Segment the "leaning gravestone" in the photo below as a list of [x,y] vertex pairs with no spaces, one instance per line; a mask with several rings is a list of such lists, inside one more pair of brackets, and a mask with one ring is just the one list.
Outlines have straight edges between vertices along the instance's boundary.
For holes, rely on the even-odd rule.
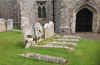
[[33,38],[36,42],[36,43],[41,40],[42,40],[42,39],[44,35],[43,28],[41,24],[37,22],[38,23],[34,24],[33,28],[34,32],[34,38]]
[[7,29],[8,31],[12,31],[13,29],[13,19],[8,19],[7,24]]
[[6,20],[2,18],[0,20],[0,32],[6,32]]

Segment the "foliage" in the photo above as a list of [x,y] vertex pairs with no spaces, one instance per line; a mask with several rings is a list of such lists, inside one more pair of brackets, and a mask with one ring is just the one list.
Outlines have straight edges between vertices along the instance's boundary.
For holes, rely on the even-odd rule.
[[20,25],[18,24],[14,24],[13,27],[15,30],[19,30],[20,29]]

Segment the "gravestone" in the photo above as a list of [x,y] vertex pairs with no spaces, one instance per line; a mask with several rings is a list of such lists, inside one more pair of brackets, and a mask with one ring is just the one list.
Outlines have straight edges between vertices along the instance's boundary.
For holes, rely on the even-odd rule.
[[33,25],[34,35],[33,33],[34,37],[33,35],[35,42],[36,40],[36,43],[43,39],[44,35],[43,28],[41,24],[37,22],[37,23]]
[[44,26],[45,38],[47,38],[51,37],[55,34],[54,31],[54,24],[51,20],[50,22],[45,24]]
[[49,34],[48,33],[48,25],[50,24],[46,23],[44,26],[44,31],[45,39],[48,38]]
[[8,19],[7,24],[7,29],[8,31],[12,31],[13,29],[13,19]]
[[6,32],[6,20],[2,18],[0,20],[0,32]]
[[50,20],[48,27],[49,38],[50,36],[51,38],[54,34],[54,23],[51,21]]

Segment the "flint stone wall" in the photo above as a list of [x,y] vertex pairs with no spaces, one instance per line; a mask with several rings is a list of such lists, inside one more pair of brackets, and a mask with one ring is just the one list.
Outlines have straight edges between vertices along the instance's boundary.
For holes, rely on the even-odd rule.
[[[55,0],[55,16],[56,28],[56,32],[62,32],[60,31],[65,32],[75,33],[76,31],[75,32],[76,27],[75,23],[76,25],[76,14],[79,12],[77,11],[81,11],[79,10],[83,8],[87,8],[91,10],[92,10],[93,14],[93,27],[92,25],[93,29],[92,27],[94,33],[95,32],[100,32],[100,0]],[[67,30],[61,29],[61,27],[67,27],[70,29]]]

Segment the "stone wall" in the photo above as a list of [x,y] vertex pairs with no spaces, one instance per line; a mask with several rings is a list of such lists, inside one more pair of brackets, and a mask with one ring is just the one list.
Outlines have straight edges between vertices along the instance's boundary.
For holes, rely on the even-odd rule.
[[[45,1],[45,0],[21,0],[21,1],[19,0],[20,6],[21,7],[21,23],[22,23],[21,27],[24,32],[24,33],[30,33],[30,35],[32,35],[32,24],[35,24],[36,22],[40,22],[38,21],[38,13],[37,13],[37,10],[38,8],[37,8],[37,1]],[[47,7],[47,10],[46,10],[47,11],[47,15],[48,15],[47,18],[51,20],[52,19],[52,14],[51,13],[52,13],[50,10],[51,9],[53,8],[50,5],[51,5],[51,0],[48,0],[47,3],[46,7]],[[49,22],[48,20],[47,22]],[[49,7],[51,7],[49,8]],[[51,14],[51,15],[50,14]],[[49,16],[50,15],[50,16]]]
[[[77,12],[81,10],[79,9],[85,8],[83,7],[88,7],[86,8],[91,9],[94,15],[93,26],[93,32],[100,32],[100,11],[99,13],[100,9],[100,1],[98,0],[0,0],[0,18],[10,19],[14,19],[14,22],[16,22],[20,21],[20,16],[28,18],[30,22],[29,23],[29,28],[31,24],[33,24],[38,21],[37,7],[38,5],[37,6],[37,1],[46,1],[46,7],[47,19],[49,19],[45,21],[48,22],[49,22],[49,20],[56,22],[55,23],[55,32],[62,32],[75,33],[76,16]],[[19,4],[20,2],[20,6]],[[21,5],[21,9],[20,7]],[[20,14],[21,12],[21,16]]]
[[[53,6],[52,1],[54,0],[35,0],[34,2],[35,4],[34,5],[34,9],[35,13],[34,11],[36,18],[36,20],[42,24],[48,23],[50,19],[52,22],[53,20]],[[45,1],[45,5],[44,5],[46,9],[46,16],[48,17],[44,18],[39,18],[38,15],[38,6],[39,6],[37,2],[39,2],[40,1]],[[41,5],[40,4],[40,6],[41,6]]]
[[[85,5],[87,8],[94,10],[92,11],[94,15],[94,16],[93,20],[94,18],[93,22],[93,29],[92,27],[94,33],[95,32],[100,32],[99,30],[100,28],[100,11],[99,13],[100,9],[100,1],[98,0],[55,0],[56,4],[55,5],[55,10],[56,24],[57,27],[56,28],[58,32],[66,32],[75,33],[75,29],[76,25],[75,27],[76,21],[76,15],[78,11],[80,11],[81,8],[84,8]],[[64,27],[70,28],[69,29],[65,31],[59,28]]]
[[80,9],[85,8],[87,8],[91,10],[92,11],[94,16],[93,17],[93,32],[100,32],[99,30],[100,28],[100,17],[99,19],[100,15],[99,17],[100,11],[99,13],[100,9],[100,3],[99,5],[100,1],[98,0],[93,1],[95,0],[73,0],[75,1],[71,0],[54,0],[54,3],[53,0],[31,0],[29,1],[24,0],[20,1],[22,4],[21,3],[22,7],[20,8],[24,9],[20,11],[22,11],[22,17],[25,17],[29,19],[29,22],[28,23],[30,28],[30,25],[36,23],[34,22],[38,22],[37,8],[38,4],[37,6],[37,1],[48,1],[46,2],[46,6],[47,10],[46,8],[47,16],[48,20],[53,20],[55,23],[55,32],[62,32],[73,33],[77,32],[75,31],[76,27],[76,15]]
[[20,9],[19,11],[20,8],[17,2],[17,0],[0,0],[0,18],[11,19],[15,20],[14,21],[14,22],[18,22],[19,21],[20,23],[20,16],[19,18],[20,14]]
[[24,32],[25,33],[30,32],[28,33],[32,34],[32,24],[36,23],[37,22],[36,19],[35,12],[34,14],[35,10],[34,8],[35,6],[34,7],[35,3],[34,1],[36,0],[22,0],[20,1],[21,13],[21,25],[22,23],[21,27]]
[[[65,16],[64,13],[65,15],[64,10],[65,7],[63,2],[62,4],[63,0],[54,0],[54,9],[55,21],[55,28],[56,26],[55,30],[57,33],[61,31],[60,28],[61,25],[66,25],[65,22],[65,18],[63,17]],[[67,3],[66,2],[66,4],[67,4]]]

